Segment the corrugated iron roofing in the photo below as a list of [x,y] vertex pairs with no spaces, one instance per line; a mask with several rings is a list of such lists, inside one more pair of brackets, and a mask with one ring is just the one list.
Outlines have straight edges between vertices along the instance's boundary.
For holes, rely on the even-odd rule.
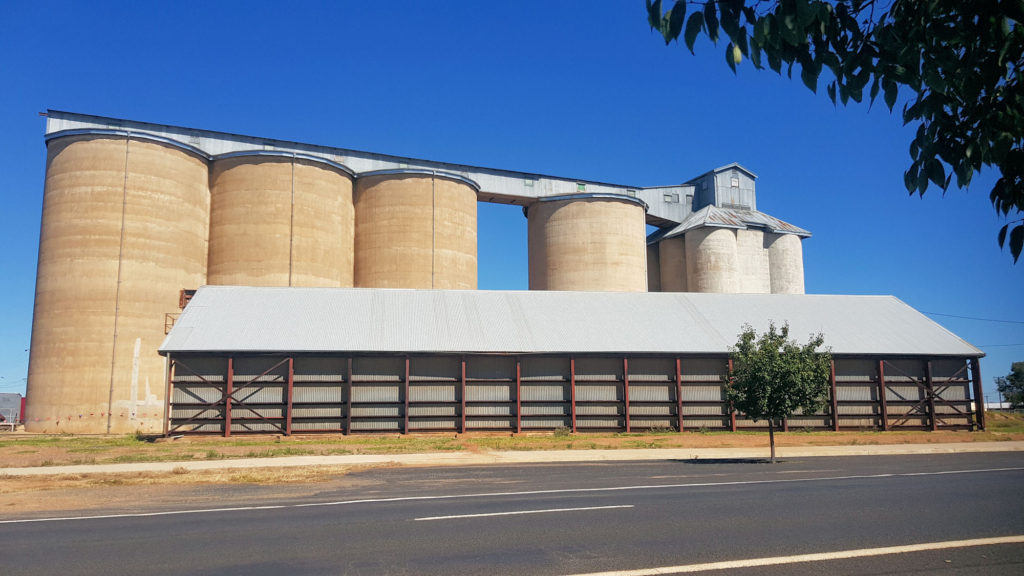
[[209,286],[199,289],[161,346],[160,353],[209,352],[533,353],[727,353],[745,323],[762,332],[770,322],[789,323],[792,337],[804,342],[811,333],[822,332],[834,354],[875,355],[983,356],[982,352],[896,298],[889,296],[514,291],[452,291],[377,289],[287,288]]
[[811,237],[811,232],[759,211],[727,208],[710,205],[690,214],[678,225],[665,231],[657,231],[648,237],[648,243],[656,242],[662,239],[675,237],[685,233],[690,230],[703,227],[718,227],[744,229],[751,227],[764,228],[774,233],[795,234],[802,237]]

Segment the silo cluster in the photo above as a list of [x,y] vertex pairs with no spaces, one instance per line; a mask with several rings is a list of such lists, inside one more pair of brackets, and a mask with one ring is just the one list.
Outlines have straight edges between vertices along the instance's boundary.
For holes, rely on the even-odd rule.
[[210,285],[475,289],[477,280],[476,185],[465,177],[428,170],[391,170],[357,175],[341,164],[317,157],[262,151],[232,153],[211,157],[183,143],[144,134],[96,130],[56,135],[49,140],[36,295],[28,381],[30,402],[27,430],[82,433],[156,431],[163,425],[165,362],[155,351],[165,336],[168,314],[179,311],[181,290]]
[[773,293],[790,294],[804,294],[804,285],[801,238],[797,234],[768,232],[754,227],[741,228],[704,226],[691,229],[682,234],[664,237],[648,246],[649,259],[656,259],[658,268],[648,273],[657,275],[657,288],[651,291],[678,292],[746,293],[757,294]]
[[[803,293],[801,238],[809,233],[755,211],[752,174],[737,165],[725,166],[684,185],[647,189],[576,181],[553,177],[457,165],[57,112],[48,120],[48,150],[28,385],[27,430],[35,432],[116,433],[163,429],[168,367],[156,351],[190,291],[204,285],[475,290],[477,286],[477,201],[500,201],[523,205],[527,220],[530,290]],[[699,209],[701,222],[725,222],[739,213],[751,214],[769,226],[692,224]],[[664,227],[649,242],[647,223]]]

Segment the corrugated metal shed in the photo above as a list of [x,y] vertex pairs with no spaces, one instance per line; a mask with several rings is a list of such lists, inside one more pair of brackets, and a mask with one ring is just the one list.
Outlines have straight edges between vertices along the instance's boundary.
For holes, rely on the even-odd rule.
[[703,227],[713,227],[743,229],[751,227],[762,228],[774,233],[789,234],[795,234],[802,237],[811,237],[810,232],[757,210],[749,210],[725,208],[711,205],[691,213],[682,223],[672,228],[658,231],[649,236],[647,240],[649,244],[667,238],[675,237],[683,234],[690,230]]
[[982,352],[891,295],[887,296],[521,291],[449,291],[378,289],[286,288],[206,286],[197,292],[160,348],[160,353],[203,352],[530,353],[641,353],[672,354],[727,353],[745,323],[762,332],[770,322],[790,324],[792,336],[804,342],[811,333],[822,332],[835,355],[910,355],[980,357]]

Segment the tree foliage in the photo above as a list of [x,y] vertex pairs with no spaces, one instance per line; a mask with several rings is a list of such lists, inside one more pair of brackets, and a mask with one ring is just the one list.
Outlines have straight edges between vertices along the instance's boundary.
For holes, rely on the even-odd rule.
[[767,331],[759,337],[754,329],[748,325],[744,327],[731,354],[732,366],[725,383],[727,398],[733,407],[756,421],[768,420],[772,463],[775,459],[774,434],[775,423],[799,411],[811,413],[821,410],[826,400],[829,389],[831,369],[831,354],[829,350],[818,351],[824,344],[823,334],[812,335],[807,344],[801,345],[790,339],[788,322],[779,329],[771,322]]
[[717,44],[724,34],[726,63],[734,72],[745,57],[758,69],[768,68],[791,77],[795,69],[808,89],[817,92],[823,69],[832,73],[824,88],[833,103],[874,101],[880,94],[888,108],[893,111],[901,92],[906,99],[902,111],[903,123],[919,125],[909,150],[912,163],[903,178],[908,193],[922,195],[933,185],[945,192],[953,182],[964,189],[983,166],[994,167],[1001,175],[989,194],[997,213],[1015,218],[998,230],[998,246],[1008,244],[1015,263],[1024,248],[1024,17],[1024,3],[1020,0],[738,0],[676,1],[664,12],[661,0],[646,0],[649,25],[661,33],[667,44],[680,37],[692,53],[696,39],[703,34]]
[[1011,408],[1016,409],[1024,408],[1024,362],[1014,362],[1011,367],[1011,373],[1004,377],[998,377],[995,379],[999,391],[1005,400],[1010,403]]

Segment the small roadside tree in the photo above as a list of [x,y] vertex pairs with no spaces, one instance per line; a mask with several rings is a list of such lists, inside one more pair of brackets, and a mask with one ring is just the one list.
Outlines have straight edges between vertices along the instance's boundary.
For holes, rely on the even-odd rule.
[[999,391],[1008,403],[1012,409],[1017,409],[1024,408],[1024,362],[1014,362],[1011,366],[1011,372],[1007,376],[995,378],[996,383]]
[[764,419],[768,421],[771,455],[771,463],[775,463],[774,427],[781,419],[790,417],[796,412],[812,413],[821,409],[827,399],[831,369],[831,349],[817,350],[825,344],[822,333],[812,335],[808,343],[801,345],[789,338],[789,325],[785,322],[780,329],[771,322],[767,331],[759,337],[751,325],[745,325],[731,354],[732,367],[725,379],[727,398],[733,408],[752,418],[755,422]]

